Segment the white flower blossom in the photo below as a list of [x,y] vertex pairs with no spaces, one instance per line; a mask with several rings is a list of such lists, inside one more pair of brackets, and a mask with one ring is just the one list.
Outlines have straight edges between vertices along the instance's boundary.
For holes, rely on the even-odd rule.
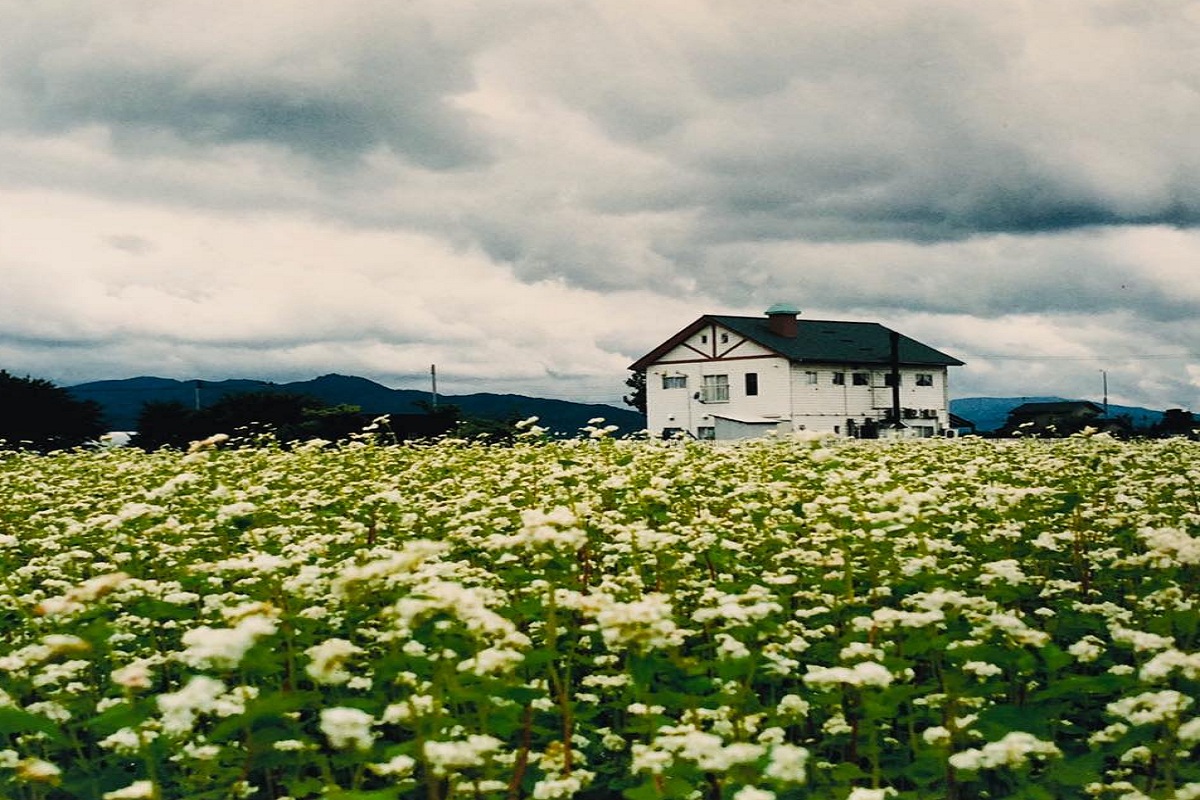
[[361,709],[345,707],[322,708],[319,715],[319,727],[334,749],[353,749],[364,751],[371,748],[376,736],[371,729],[374,720],[372,716]]
[[1020,731],[1011,731],[998,741],[988,743],[978,749],[973,748],[950,756],[949,763],[957,769],[972,770],[992,769],[1000,767],[1020,767],[1032,758],[1061,756],[1061,750],[1051,742],[1041,740],[1031,734]]

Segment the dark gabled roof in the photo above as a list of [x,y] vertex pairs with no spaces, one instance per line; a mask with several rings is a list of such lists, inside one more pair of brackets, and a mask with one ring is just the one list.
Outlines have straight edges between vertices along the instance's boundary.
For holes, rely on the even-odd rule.
[[[630,369],[640,372],[703,327],[713,324],[720,325],[794,362],[858,364],[889,364],[891,359],[891,330],[877,323],[797,319],[798,335],[794,338],[780,336],[770,331],[768,318],[761,316],[704,315],[633,364]],[[898,341],[900,362],[906,365],[961,366],[964,362],[901,334]]]
[[972,421],[966,418],[960,416],[950,411],[949,416],[950,428],[967,428],[971,430],[976,430],[976,424]]
[[1081,410],[1088,410],[1098,414],[1104,413],[1104,409],[1100,406],[1089,401],[1069,401],[1033,402],[1025,403],[1014,408],[1008,413],[1012,415],[1025,416],[1032,416],[1046,414],[1060,414],[1069,413]]

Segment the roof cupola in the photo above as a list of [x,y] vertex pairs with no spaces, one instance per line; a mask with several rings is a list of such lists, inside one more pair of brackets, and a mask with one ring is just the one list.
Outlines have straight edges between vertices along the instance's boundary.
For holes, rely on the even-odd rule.
[[769,329],[775,335],[788,338],[797,338],[799,328],[797,318],[800,313],[799,309],[790,303],[776,303],[766,310]]

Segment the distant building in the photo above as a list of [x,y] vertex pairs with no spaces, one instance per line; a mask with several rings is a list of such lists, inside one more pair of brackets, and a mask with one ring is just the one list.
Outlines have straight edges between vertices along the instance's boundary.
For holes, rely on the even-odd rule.
[[954,431],[948,409],[948,368],[964,362],[875,323],[799,319],[796,307],[778,303],[761,316],[703,315],[631,365],[630,369],[646,373],[647,428],[657,434],[724,440],[804,430],[864,438],[888,435],[931,437]]
[[1130,433],[1130,426],[1127,420],[1106,417],[1104,407],[1089,401],[1072,400],[1068,401],[1036,402],[1025,403],[1014,408],[1009,413],[1008,420],[1000,432],[1001,435],[1067,436],[1089,428],[1103,432],[1125,434]]

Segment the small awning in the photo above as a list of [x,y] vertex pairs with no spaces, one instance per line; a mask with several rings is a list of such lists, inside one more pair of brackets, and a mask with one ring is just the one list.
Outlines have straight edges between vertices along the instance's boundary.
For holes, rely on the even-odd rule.
[[778,425],[786,421],[783,417],[772,418],[757,416],[737,416],[725,414],[710,414],[713,418],[731,421],[743,424],[754,425]]

